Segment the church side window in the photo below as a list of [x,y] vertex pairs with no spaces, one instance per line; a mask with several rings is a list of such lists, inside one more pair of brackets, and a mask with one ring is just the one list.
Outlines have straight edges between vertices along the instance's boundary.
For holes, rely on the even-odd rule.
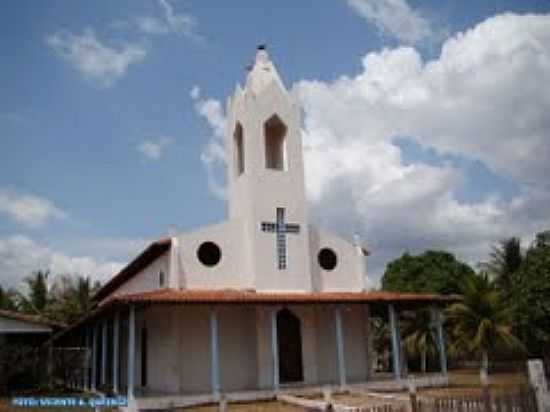
[[265,143],[265,165],[267,169],[282,170],[287,170],[286,160],[286,141],[287,127],[277,115],[273,115],[264,125]]
[[159,286],[161,288],[165,286],[165,276],[164,271],[160,270],[158,274]]
[[245,166],[244,163],[244,152],[243,129],[241,123],[237,123],[234,133],[234,155],[235,171],[238,176],[244,173]]

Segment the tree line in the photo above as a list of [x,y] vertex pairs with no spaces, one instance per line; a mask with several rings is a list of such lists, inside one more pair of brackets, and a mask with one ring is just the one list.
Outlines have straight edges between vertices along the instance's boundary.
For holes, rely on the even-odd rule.
[[10,289],[5,290],[0,284],[0,309],[16,311],[28,314],[37,315],[66,324],[72,323],[91,310],[93,305],[92,297],[100,287],[100,283],[92,280],[89,276],[63,274],[52,277],[50,271],[37,270],[24,279],[24,288],[20,290]]
[[[530,356],[550,359],[550,231],[537,233],[530,245],[523,249],[520,239],[516,237],[505,239],[493,246],[487,260],[478,264],[476,270],[446,251],[430,250],[416,256],[406,253],[388,264],[382,279],[382,289],[390,291],[434,293],[460,296],[460,300],[445,309],[448,352],[451,359],[479,359],[482,369],[488,372],[490,359],[510,359]],[[404,332],[404,347],[409,354],[420,358],[421,368],[426,369],[426,358],[437,352],[433,329],[428,313],[421,311],[413,314],[405,314],[403,318]]]

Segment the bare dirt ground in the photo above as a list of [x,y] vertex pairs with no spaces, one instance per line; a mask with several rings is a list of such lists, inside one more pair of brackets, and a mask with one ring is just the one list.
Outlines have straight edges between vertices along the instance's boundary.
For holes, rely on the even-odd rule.
[[[279,402],[269,401],[271,402],[242,403],[229,404],[228,410],[232,412],[242,412],[246,411],[259,412],[303,412],[307,409],[297,407]],[[217,406],[205,406],[203,407],[189,408],[177,410],[179,412],[217,412],[218,410]]]
[[[419,396],[442,397],[451,395],[458,396],[480,395],[481,388],[478,370],[462,370],[450,372],[450,387],[444,388],[418,389]],[[286,404],[281,402],[271,401],[267,402],[245,403],[230,403],[227,409],[232,412],[256,411],[261,412],[304,412],[306,409]],[[525,375],[516,373],[500,373],[489,376],[491,391],[501,392],[518,391],[521,386],[527,383]],[[333,400],[352,406],[377,405],[394,402],[370,396],[362,396],[347,394],[335,394]],[[11,406],[11,398],[0,398],[0,412],[59,412],[63,410],[59,408],[18,408]],[[178,412],[218,412],[217,404],[198,407],[179,409]],[[90,412],[91,409],[70,408],[70,412]],[[404,396],[406,392],[395,393]],[[106,412],[110,410],[101,409]]]

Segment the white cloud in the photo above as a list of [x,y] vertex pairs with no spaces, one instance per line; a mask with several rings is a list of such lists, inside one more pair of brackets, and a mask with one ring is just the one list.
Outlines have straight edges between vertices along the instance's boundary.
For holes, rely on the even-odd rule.
[[222,176],[224,175],[226,166],[224,140],[226,120],[221,103],[214,99],[203,98],[199,87],[196,86],[191,89],[190,95],[195,104],[195,109],[199,115],[205,119],[213,132],[208,138],[208,142],[201,154],[201,159],[207,170],[209,187],[213,194],[219,198],[224,199],[227,197],[226,189]]
[[46,43],[55,51],[57,55],[69,62],[83,75],[87,78],[97,82],[101,85],[107,87],[125,75],[130,66],[141,61],[146,57],[147,51],[142,45],[134,44],[124,44],[118,47],[106,45],[98,40],[93,30],[87,29],[80,35],[67,32],[59,32],[46,37]]
[[0,213],[3,213],[17,222],[33,228],[39,227],[43,225],[47,222],[54,219],[62,219],[68,215],[58,208],[54,203],[47,199],[33,195],[20,193],[10,190],[0,189]]
[[[344,76],[331,82],[302,81],[293,86],[304,112],[303,135],[307,190],[314,220],[347,236],[359,231],[374,253],[369,261],[371,275],[381,275],[386,262],[406,251],[418,252],[428,248],[448,249],[474,264],[487,256],[491,244],[500,238],[514,235],[528,238],[536,231],[550,227],[548,208],[550,201],[550,138],[550,90],[540,85],[550,84],[550,15],[520,15],[506,14],[490,18],[464,33],[459,33],[445,41],[439,58],[425,62],[414,48],[385,49],[367,54],[363,59],[363,70],[355,76]],[[422,147],[434,149],[438,153],[478,160],[493,171],[518,185],[520,193],[510,201],[499,196],[498,188],[477,202],[459,201],[455,192],[465,177],[452,163],[434,166],[415,161],[404,163],[400,146],[395,145],[395,136],[408,136]],[[215,146],[217,164],[223,164],[222,113],[220,103],[202,98],[196,90],[197,109],[213,128],[210,144]],[[207,159],[212,147],[208,146],[202,156]]]
[[396,38],[406,44],[415,44],[434,36],[436,35],[431,27],[430,22],[417,10],[412,9],[409,5],[406,0],[348,0],[348,4],[357,14],[376,26],[379,31],[383,34],[390,35]]
[[162,17],[146,16],[140,16],[135,18],[135,23],[139,30],[147,34],[156,35],[168,34],[173,33],[194,38],[200,37],[196,33],[197,21],[191,14],[181,13],[176,13],[172,5],[166,0],[157,0],[162,10]]
[[173,139],[169,137],[161,137],[154,139],[146,140],[140,143],[137,147],[137,149],[142,155],[151,160],[159,160],[164,154],[167,148],[173,143]]
[[550,15],[517,15],[507,14],[491,18],[464,33],[459,33],[444,43],[440,58],[425,63],[414,48],[387,49],[367,54],[363,59],[363,71],[354,77],[343,77],[331,83],[305,81],[298,84],[297,89],[304,105],[306,130],[310,133],[321,131],[329,136],[336,134],[341,141],[364,140],[372,144],[389,142],[396,136],[414,136],[422,146],[435,148],[441,153],[452,153],[474,158],[485,163],[496,173],[506,176],[522,184],[532,183],[546,184],[548,171],[550,118],[546,115],[550,109],[550,91],[540,85],[550,82]]
[[26,236],[20,235],[8,236],[0,239],[0,284],[5,288],[12,287],[19,288],[23,279],[34,271],[39,270],[49,270],[54,274],[79,274],[103,281],[119,271],[123,266],[123,262],[99,259],[89,256],[71,256],[53,249]]

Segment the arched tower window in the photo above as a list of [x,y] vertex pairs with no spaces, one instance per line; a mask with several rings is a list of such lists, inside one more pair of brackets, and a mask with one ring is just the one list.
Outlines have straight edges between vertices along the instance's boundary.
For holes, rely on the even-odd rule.
[[286,170],[286,144],[285,140],[287,132],[287,127],[277,115],[274,115],[264,123],[265,144],[265,164],[267,169]]
[[243,129],[241,123],[237,123],[235,128],[234,135],[234,156],[235,172],[237,176],[241,175],[244,171],[244,152]]

